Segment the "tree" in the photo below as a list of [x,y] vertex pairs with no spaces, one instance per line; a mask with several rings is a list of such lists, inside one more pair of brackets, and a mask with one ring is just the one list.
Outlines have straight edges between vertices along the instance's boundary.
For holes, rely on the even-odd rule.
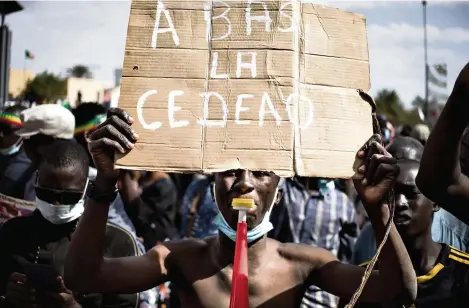
[[401,100],[398,94],[395,90],[383,89],[378,92],[375,98],[375,100],[377,107],[377,113],[385,115],[390,122],[394,125],[398,125],[407,124],[412,126],[416,124],[421,123],[419,116],[418,109],[419,105],[422,104],[423,100],[422,98],[416,97],[413,102],[413,109],[409,110],[405,109]]
[[67,74],[69,77],[84,78],[91,78],[94,76],[93,75],[89,67],[84,65],[74,65],[74,66],[68,69],[67,70]]
[[37,101],[46,100],[56,100],[64,97],[67,93],[67,79],[46,71],[36,76],[33,80],[29,80],[22,94],[23,97],[30,98]]

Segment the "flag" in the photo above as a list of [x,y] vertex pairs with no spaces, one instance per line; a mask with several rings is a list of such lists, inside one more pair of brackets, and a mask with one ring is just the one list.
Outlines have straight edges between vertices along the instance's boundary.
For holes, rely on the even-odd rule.
[[444,76],[446,77],[448,72],[447,71],[447,65],[443,63],[444,64],[435,64],[434,67],[436,71],[440,76]]
[[31,60],[35,59],[34,58],[34,54],[28,50],[25,50],[25,58]]
[[247,225],[245,221],[239,221],[237,227],[234,264],[232,276],[232,284],[230,302],[230,308],[248,308],[249,306],[248,275],[248,260],[247,262],[248,254],[247,231]]

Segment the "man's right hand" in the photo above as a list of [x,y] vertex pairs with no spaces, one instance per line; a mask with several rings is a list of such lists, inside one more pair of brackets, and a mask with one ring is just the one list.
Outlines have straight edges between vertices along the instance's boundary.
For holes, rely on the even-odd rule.
[[116,108],[111,108],[108,112],[108,117],[106,121],[102,123],[99,127],[88,136],[88,148],[93,160],[95,166],[98,172],[98,177],[110,182],[116,183],[119,174],[118,170],[115,170],[114,161],[114,155],[116,151],[124,154],[129,152],[133,147],[139,136],[132,130],[131,126],[134,121],[132,117],[122,109]]
[[5,297],[5,307],[12,308],[30,308],[34,306],[35,298],[35,290],[28,285],[27,282],[26,276],[15,272],[11,274],[7,285]]

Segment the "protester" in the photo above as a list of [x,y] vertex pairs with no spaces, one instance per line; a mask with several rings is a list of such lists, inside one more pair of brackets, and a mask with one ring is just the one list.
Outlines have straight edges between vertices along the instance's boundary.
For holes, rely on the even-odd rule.
[[[43,156],[47,151],[48,147],[56,141],[65,142],[70,142],[73,138],[75,123],[73,115],[69,110],[59,105],[51,104],[36,106],[21,112],[21,119],[24,126],[15,132],[17,135],[24,138],[24,148],[27,155],[30,159],[36,170]],[[32,201],[35,201],[35,193],[34,186],[37,181],[36,171],[25,186],[24,199]]]
[[26,184],[30,179],[35,169],[32,165],[24,150],[23,143],[23,138],[16,135],[15,132],[23,126],[20,118],[20,114],[25,108],[19,105],[15,105],[7,108],[4,112],[0,114],[0,193],[15,198],[24,199],[24,188]]
[[[278,202],[278,188],[279,178],[274,173],[243,170],[226,171],[215,175],[214,195],[219,211],[217,218],[221,232],[217,237],[167,242],[152,249],[145,256],[125,258],[103,258],[102,249],[105,239],[104,228],[110,203],[117,194],[115,187],[118,175],[113,158],[115,150],[125,154],[132,149],[138,137],[129,126],[134,120],[122,110],[115,109],[112,116],[90,135],[89,149],[98,172],[80,223],[74,235],[65,266],[65,283],[72,288],[82,292],[107,292],[128,293],[147,289],[169,280],[181,287],[179,294],[183,306],[190,307],[198,306],[227,307],[229,302],[235,233],[238,215],[230,206],[233,197],[253,198],[258,208],[247,218],[249,248],[248,266],[250,270],[250,301],[252,306],[277,307],[290,307],[298,305],[306,287],[314,284],[326,291],[345,298],[352,295],[360,283],[364,270],[357,267],[339,262],[330,252],[320,248],[295,244],[282,244],[265,236],[271,228],[268,215],[272,205]],[[357,154],[358,166],[355,185],[368,210],[379,242],[383,238],[389,214],[388,206],[380,202],[392,186],[398,171],[395,161],[382,147],[374,143],[366,153],[362,151]],[[379,263],[379,270],[373,273],[361,295],[361,300],[373,302],[387,301],[399,296],[410,301],[415,300],[416,284],[415,274],[404,246],[395,227],[391,224],[391,231]]]
[[[68,286],[62,282],[64,261],[75,228],[84,210],[84,196],[88,181],[87,177],[89,160],[86,153],[78,144],[69,142],[65,143],[57,142],[50,146],[39,166],[36,190],[36,210],[31,216],[17,217],[6,222],[0,229],[0,293],[3,297],[2,308],[31,307],[62,307],[66,308],[111,307],[136,307],[139,294],[118,295],[107,292],[103,294],[87,294],[72,292]],[[104,223],[103,228],[104,235],[103,252],[108,257],[119,257],[134,256],[138,254],[135,243],[129,233],[114,225]]]
[[417,184],[422,193],[453,215],[447,215],[442,223],[448,226],[464,239],[460,241],[464,246],[461,250],[469,251],[469,213],[468,209],[469,195],[469,149],[468,145],[469,135],[467,129],[469,122],[469,108],[467,103],[469,99],[469,64],[467,64],[459,74],[452,92],[445,106],[426,143],[417,180]]
[[[445,210],[441,209],[434,214],[431,229],[432,239],[437,242],[453,246],[458,249],[466,251],[469,238],[467,235],[467,226]],[[423,145],[417,140],[411,137],[407,137],[399,136],[390,143],[386,149],[392,156],[398,160],[411,160],[420,162],[424,149]],[[368,223],[360,233],[354,248],[351,262],[354,264],[360,264],[370,259],[375,254],[376,250],[375,239],[372,226]]]
[[182,238],[203,238],[211,236],[218,235],[218,226],[213,222],[218,213],[217,207],[211,195],[211,188],[214,183],[214,176],[203,177],[196,177],[189,186],[186,191],[182,200],[181,213],[181,224],[180,233]]
[[[169,239],[175,239],[179,237],[178,232],[174,226],[175,210],[177,199],[177,190],[169,175],[162,172],[135,172],[121,171],[120,180],[121,186],[119,189],[123,199],[126,211],[135,226],[137,231],[137,235],[144,238],[145,249],[149,250],[159,243]],[[137,173],[139,176],[132,175]]]
[[[345,261],[350,257],[354,242],[352,238],[357,236],[354,206],[345,193],[336,188],[334,180],[315,178],[297,178],[285,180],[281,188],[283,197],[279,204],[272,211],[271,220],[275,227],[268,236],[283,242],[299,243],[323,248],[331,253],[340,260]],[[331,294],[323,291],[313,285],[306,292],[302,302],[302,307],[337,307],[337,298]]]
[[[419,169],[419,162],[414,160],[400,159],[398,163],[400,173],[394,186],[394,193],[396,204],[394,222],[405,245],[417,275],[418,289],[416,300],[411,307],[467,307],[469,300],[469,282],[467,278],[469,274],[469,255],[451,246],[432,241],[432,221],[434,213],[440,209],[419,191],[415,183],[415,179]],[[356,305],[356,307],[408,307],[397,298],[390,303]],[[347,300],[341,300],[339,306],[343,308]],[[368,261],[361,265],[366,267]]]

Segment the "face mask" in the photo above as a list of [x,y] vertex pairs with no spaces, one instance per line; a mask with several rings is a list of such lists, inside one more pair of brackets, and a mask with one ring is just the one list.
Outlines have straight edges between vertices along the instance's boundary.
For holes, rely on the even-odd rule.
[[330,191],[335,189],[335,186],[334,181],[326,179],[319,179],[318,182],[318,186],[320,193],[324,196],[328,194],[329,194]]
[[[51,204],[47,202],[36,197],[36,207],[40,212],[44,218],[53,224],[64,224],[75,220],[79,218],[83,214],[84,210],[84,193],[82,197],[76,204],[70,205],[57,205]],[[88,182],[88,180],[85,186],[85,192]]]
[[[278,189],[277,187],[273,201],[260,224],[253,229],[247,232],[247,239],[249,243],[258,239],[273,229],[273,225],[270,221],[270,214],[273,206],[277,198]],[[214,219],[213,223],[217,225],[218,229],[222,232],[233,241],[237,240],[236,239],[236,231],[230,227],[230,226],[226,221],[220,211],[218,209],[218,214]],[[214,193],[215,202],[218,206],[216,198],[216,194]],[[215,186],[213,188],[215,191]]]
[[23,144],[23,139],[21,138],[20,137],[16,143],[11,146],[7,148],[3,149],[0,149],[0,155],[7,156],[9,156],[15,154],[19,152]]

